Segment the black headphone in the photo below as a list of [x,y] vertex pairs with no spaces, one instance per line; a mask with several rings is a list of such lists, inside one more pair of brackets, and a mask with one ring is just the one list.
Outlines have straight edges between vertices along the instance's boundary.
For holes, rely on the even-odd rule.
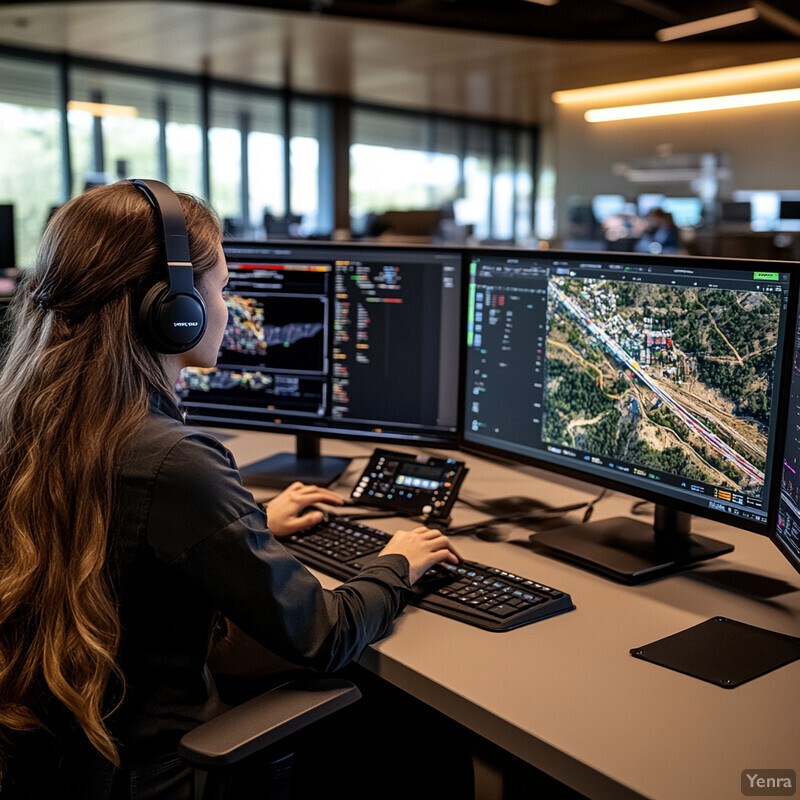
[[179,199],[169,187],[160,181],[133,179],[131,183],[144,195],[155,209],[163,239],[166,268],[166,280],[160,280],[147,292],[140,305],[138,316],[140,329],[150,347],[158,352],[169,354],[184,353],[196,346],[203,336],[208,321],[204,300],[194,287],[193,268],[190,257],[185,219]]

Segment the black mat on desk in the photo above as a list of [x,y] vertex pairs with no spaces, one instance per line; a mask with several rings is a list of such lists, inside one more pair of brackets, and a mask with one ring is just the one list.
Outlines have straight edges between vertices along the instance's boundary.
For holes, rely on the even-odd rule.
[[800,658],[800,639],[742,623],[723,617],[715,617],[686,630],[630,651],[633,656],[725,688],[733,688]]

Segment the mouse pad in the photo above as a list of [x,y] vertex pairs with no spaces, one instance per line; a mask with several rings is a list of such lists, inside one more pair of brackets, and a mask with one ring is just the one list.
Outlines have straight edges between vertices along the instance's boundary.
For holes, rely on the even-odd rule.
[[800,658],[800,639],[742,623],[723,617],[714,617],[693,627],[630,651],[633,656],[725,688],[733,688]]

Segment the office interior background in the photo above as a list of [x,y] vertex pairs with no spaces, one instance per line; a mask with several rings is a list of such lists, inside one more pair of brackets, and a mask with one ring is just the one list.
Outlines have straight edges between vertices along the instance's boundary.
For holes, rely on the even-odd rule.
[[[796,0],[255,0],[248,2],[63,0],[0,4],[0,208],[13,213],[14,249],[0,247],[0,312],[14,279],[3,281],[2,268],[28,269],[51,210],[89,186],[131,176],[158,179],[212,201],[232,237],[508,244],[528,249],[631,250],[641,246],[641,222],[650,208],[666,210],[677,227],[677,252],[738,257],[800,259],[800,11]],[[435,621],[401,628],[371,661],[375,671],[513,755],[594,797],[734,797],[742,768],[792,765],[783,759],[797,738],[792,672],[719,699],[715,687],[688,684],[673,692],[669,672],[638,670],[629,649],[722,611],[770,629],[790,630],[795,621],[796,583],[787,584],[788,599],[724,591],[726,564],[711,579],[647,587],[631,602],[631,591],[552,563],[520,548],[470,538],[466,555],[572,591],[581,609],[565,626],[544,627],[518,647],[508,636],[489,649],[469,630],[444,652],[418,644],[441,639]],[[763,560],[761,543],[730,528],[737,552],[727,571],[770,589],[787,575]],[[486,496],[509,491],[507,471],[483,465]],[[590,122],[605,110],[636,106],[635,117]],[[732,792],[710,794],[706,786],[724,776],[734,781]],[[262,457],[260,442],[236,455],[240,463]],[[559,486],[569,502],[586,493]],[[710,18],[709,29],[678,26]],[[11,229],[0,212],[0,238]],[[504,662],[503,680],[496,680],[496,661]],[[531,796],[523,779],[517,796]]]
[[[644,0],[508,0],[491,4],[466,0],[363,2],[352,0],[299,0],[279,2],[6,2],[0,11],[0,203],[13,206],[17,267],[31,266],[38,240],[51,210],[89,185],[131,176],[154,177],[210,200],[224,219],[229,237],[380,238],[384,240],[495,243],[573,249],[631,249],[637,246],[638,222],[651,207],[664,208],[678,226],[678,251],[725,256],[797,258],[800,224],[790,204],[800,198],[797,164],[800,18],[792,3],[719,0],[661,3]],[[667,106],[665,115],[593,123],[585,118],[590,109],[757,94],[759,105],[688,113]],[[706,31],[678,27],[700,18],[714,20]]]

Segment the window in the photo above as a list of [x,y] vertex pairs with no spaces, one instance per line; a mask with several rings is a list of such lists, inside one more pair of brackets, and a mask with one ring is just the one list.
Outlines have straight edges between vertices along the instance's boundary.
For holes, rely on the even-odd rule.
[[22,267],[32,267],[39,240],[51,210],[62,201],[63,160],[60,143],[61,123],[58,96],[58,71],[54,64],[0,56],[0,139],[4,156],[0,158],[0,203],[11,203],[14,207],[15,239],[17,264]]
[[164,178],[174,188],[199,196],[204,194],[202,173],[203,159],[203,130],[200,121],[201,96],[199,87],[175,84],[168,87],[168,91],[164,91],[161,97],[164,110],[167,169]]
[[460,216],[464,224],[474,225],[474,234],[479,239],[487,239],[491,237],[490,219],[492,180],[492,155],[491,132],[487,126],[471,124],[467,132],[467,146],[464,163],[464,202]]
[[[349,194],[352,231],[362,232],[370,215],[390,210],[440,210],[443,241],[465,241],[470,234],[479,239],[523,240],[530,235],[534,189],[532,174],[535,131],[507,125],[418,112],[359,105],[227,82],[211,82],[158,70],[148,71],[82,59],[73,61],[7,49],[0,52],[0,203],[14,203],[18,261],[30,265],[50,210],[89,185],[131,177],[155,178],[211,201],[231,234],[250,237],[265,235],[265,214],[278,218],[275,229],[306,235],[329,235],[348,209],[335,208],[335,201]],[[341,175],[341,153],[350,151],[349,175]],[[348,142],[335,141],[336,131],[349,128],[351,135]]]
[[518,242],[524,242],[532,236],[534,193],[533,173],[534,169],[534,138],[532,132],[523,130],[519,134],[515,178],[516,210],[516,220],[515,237]]
[[279,97],[219,88],[211,92],[211,123],[209,134],[211,173],[211,200],[221,216],[227,220],[229,230],[236,235],[263,234],[264,214],[269,213],[276,217],[283,217],[286,212],[284,184],[284,142],[282,118],[282,102]]
[[438,116],[357,107],[353,113],[351,156],[351,214],[356,232],[366,231],[368,216],[388,210],[438,209],[454,224],[440,229],[443,236],[462,241],[467,230],[479,239],[512,241],[530,235],[533,186],[531,167],[532,133],[513,126],[492,125]]
[[[330,233],[332,226],[332,197],[321,198],[320,149],[320,141],[330,129],[330,124],[328,119],[329,111],[323,103],[298,100],[292,103],[290,154],[291,172],[291,212],[301,217],[299,232],[304,235],[319,233]],[[321,209],[321,203],[330,204],[330,213],[324,213],[328,209]]]
[[197,87],[187,83],[146,77],[131,76],[104,70],[75,68],[70,71],[69,121],[74,195],[88,184],[133,177],[156,178],[168,182],[176,189],[197,194],[201,193],[201,156],[200,95]]
[[[351,213],[356,227],[368,214],[390,210],[435,209],[458,198],[459,176],[459,159],[454,147],[453,135],[444,124],[439,132],[430,118],[398,112],[388,112],[369,109],[355,109],[353,114],[351,156]],[[439,150],[437,139],[441,142],[445,152]]]

